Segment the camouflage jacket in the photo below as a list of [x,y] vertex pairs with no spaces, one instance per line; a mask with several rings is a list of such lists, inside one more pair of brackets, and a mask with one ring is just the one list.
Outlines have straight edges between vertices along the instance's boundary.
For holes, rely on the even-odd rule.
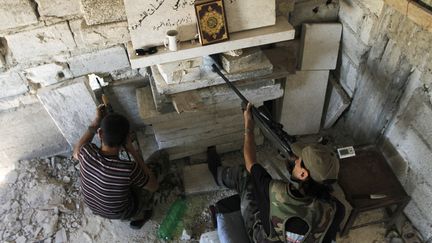
[[322,242],[323,239],[332,222],[336,211],[336,207],[334,203],[321,201],[315,198],[308,197],[298,198],[292,194],[288,183],[280,181],[274,180],[270,182],[269,192],[270,202],[270,209],[269,220],[274,229],[267,239],[270,241],[278,241],[288,242],[290,232],[285,232],[285,224],[290,218],[297,217],[303,220],[308,226],[308,232],[303,236],[296,239],[299,241],[289,241],[292,242]]

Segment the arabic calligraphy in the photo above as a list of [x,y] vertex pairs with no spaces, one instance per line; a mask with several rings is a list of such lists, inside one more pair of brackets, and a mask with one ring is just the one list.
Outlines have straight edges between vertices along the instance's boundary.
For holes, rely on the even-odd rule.
[[157,31],[161,29],[161,28],[168,27],[180,26],[185,24],[189,24],[194,22],[192,17],[190,13],[186,16],[176,20],[172,20],[169,18],[163,21],[160,21],[160,23],[153,26],[152,29],[155,31]]
[[136,24],[133,24],[131,27],[132,30],[135,30],[142,25],[143,22],[147,17],[152,15],[156,13],[158,9],[162,6],[165,1],[166,0],[155,0],[155,1],[154,5],[153,3],[149,4],[149,7],[144,11],[140,13],[140,17]]
[[194,4],[195,0],[177,0],[173,7],[171,8],[176,11],[181,7],[182,8],[184,8],[188,6],[194,6]]

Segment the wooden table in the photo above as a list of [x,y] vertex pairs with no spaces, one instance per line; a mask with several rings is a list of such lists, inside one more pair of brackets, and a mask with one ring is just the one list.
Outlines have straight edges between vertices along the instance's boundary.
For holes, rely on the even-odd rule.
[[[360,146],[354,147],[357,156],[343,159],[340,159],[340,164],[339,183],[345,193],[347,199],[353,208],[345,225],[342,230],[341,235],[346,235],[350,229],[354,229],[372,224],[386,222],[388,227],[393,225],[396,218],[403,210],[408,203],[410,198],[407,194],[380,151],[373,146]],[[383,219],[353,226],[356,219],[360,213],[381,208],[385,208],[389,216]],[[383,194],[387,197],[380,199],[370,199],[370,194]]]

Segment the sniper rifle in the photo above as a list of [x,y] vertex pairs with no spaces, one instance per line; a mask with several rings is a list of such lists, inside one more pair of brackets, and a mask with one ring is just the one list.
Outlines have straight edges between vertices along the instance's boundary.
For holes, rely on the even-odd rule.
[[[264,106],[257,108],[252,106],[251,110],[253,118],[257,125],[261,130],[266,138],[274,145],[285,158],[292,157],[293,153],[290,145],[295,141],[295,137],[291,136],[283,130],[283,125],[277,122],[273,121],[269,114],[266,110]],[[216,64],[213,64],[212,67],[213,72],[217,73],[227,84],[239,97],[242,101],[242,108],[244,109],[249,102],[233,84],[227,78],[220,70]]]

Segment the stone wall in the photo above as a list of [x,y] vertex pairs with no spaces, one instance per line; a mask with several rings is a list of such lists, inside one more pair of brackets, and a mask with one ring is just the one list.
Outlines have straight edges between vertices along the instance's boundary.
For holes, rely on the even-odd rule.
[[343,37],[339,68],[341,84],[352,98],[352,104],[349,111],[341,121],[351,131],[358,143],[380,143],[396,174],[412,199],[404,212],[427,240],[432,236],[432,214],[430,210],[432,206],[432,181],[430,175],[432,171],[432,92],[430,88],[432,83],[432,33],[417,25],[408,18],[380,0],[342,0],[340,4],[339,18],[343,25]]
[[[50,0],[4,0],[0,5],[0,118],[1,124],[0,135],[8,137],[0,142],[0,167],[8,167],[14,160],[38,156],[46,156],[70,151],[70,148],[37,97],[38,91],[42,88],[89,74],[94,73],[103,76],[105,80],[119,82],[133,77],[135,80],[143,79],[139,71],[131,69],[125,46],[130,39],[123,2],[122,0],[113,2],[96,0],[72,0],[68,1]],[[130,110],[128,106],[137,105],[127,99],[115,103],[121,109]],[[119,85],[115,90],[122,90]],[[138,123],[134,118],[134,124]]]

